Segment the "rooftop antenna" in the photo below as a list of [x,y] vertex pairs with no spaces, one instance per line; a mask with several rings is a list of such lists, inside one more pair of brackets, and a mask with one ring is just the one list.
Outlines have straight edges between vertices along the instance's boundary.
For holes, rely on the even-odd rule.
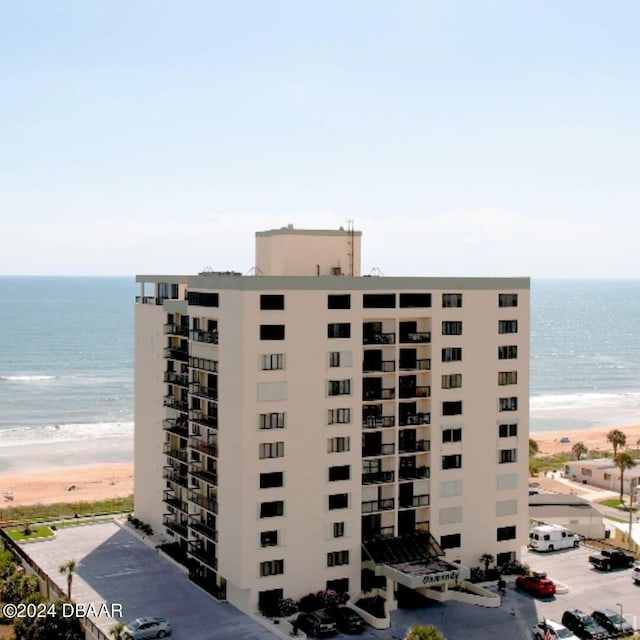
[[250,269],[247,273],[248,276],[257,276],[264,275],[262,271],[256,266],[255,266]]
[[377,267],[373,267],[371,270],[369,275],[371,276],[382,277],[384,276],[383,272]]
[[353,277],[354,273],[354,219],[347,219],[348,241],[348,249],[349,267],[349,271],[348,275]]

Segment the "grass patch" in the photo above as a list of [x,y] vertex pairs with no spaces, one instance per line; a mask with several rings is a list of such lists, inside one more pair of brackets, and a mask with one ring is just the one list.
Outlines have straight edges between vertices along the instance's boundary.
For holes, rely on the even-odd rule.
[[557,471],[562,469],[566,463],[574,459],[571,453],[561,453],[551,456],[536,456],[529,461],[529,465],[531,476],[549,471]]
[[25,506],[8,506],[0,509],[0,522],[18,522],[31,523],[70,518],[102,514],[133,511],[133,495],[125,497],[93,502],[65,502],[46,505],[40,504]]
[[610,507],[615,508],[619,508],[623,503],[617,498],[610,498],[612,499],[608,499],[600,501],[599,500],[599,504]]
[[12,540],[17,541],[36,539],[41,538],[51,537],[55,534],[49,526],[42,526],[38,527],[29,527],[30,534],[25,533],[25,528],[15,529],[8,529],[7,533]]

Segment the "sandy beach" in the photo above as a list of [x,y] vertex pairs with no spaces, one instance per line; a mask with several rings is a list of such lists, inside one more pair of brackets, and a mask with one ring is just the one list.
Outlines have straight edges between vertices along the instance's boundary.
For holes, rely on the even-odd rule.
[[[612,451],[612,446],[607,440],[607,434],[613,429],[618,429],[626,435],[628,448],[636,448],[640,435],[640,424],[632,426],[606,427],[599,427],[588,429],[531,432],[530,437],[538,443],[540,455],[551,455],[563,452],[570,452],[574,444],[578,442],[583,442],[589,450]],[[569,443],[560,442],[565,437],[569,439]]]
[[0,509],[4,506],[29,505],[38,503],[47,504],[63,502],[95,501],[110,498],[127,496],[133,493],[133,463],[115,463],[86,466],[73,466],[43,471],[8,472],[0,473]]

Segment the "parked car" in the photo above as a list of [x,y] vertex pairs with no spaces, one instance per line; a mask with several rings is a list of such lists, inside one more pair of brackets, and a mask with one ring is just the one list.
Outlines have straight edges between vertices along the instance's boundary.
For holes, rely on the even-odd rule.
[[634,565],[634,557],[619,549],[603,549],[600,554],[593,554],[589,556],[588,561],[597,569],[608,571],[612,569],[623,568],[628,568]]
[[619,613],[611,609],[605,609],[607,608],[597,610],[592,613],[592,616],[600,626],[601,626],[609,633],[611,638],[616,638],[626,636],[633,635],[633,626],[625,620]]
[[171,634],[171,626],[169,622],[166,618],[156,617],[142,617],[127,623],[122,630],[122,634],[125,639],[140,640],[151,638],[163,638]]
[[640,585],[640,565],[634,567],[632,573],[632,578],[633,582],[637,585]]
[[363,619],[352,609],[346,606],[342,606],[330,610],[330,614],[335,620],[337,628],[340,632],[349,634],[360,633],[364,630],[365,626]]
[[580,610],[575,609],[564,611],[562,618],[562,624],[580,638],[584,640],[605,640],[609,638],[608,632],[597,623],[591,616]]
[[529,533],[529,541],[528,545],[532,550],[541,551],[551,551],[569,548],[577,548],[580,543],[580,539],[578,535],[567,528],[559,525],[539,525],[531,529]]
[[563,625],[552,620],[547,619],[537,624],[532,631],[532,640],[545,640],[545,632],[547,632],[552,640],[579,640],[579,638]]
[[336,635],[337,631],[337,626],[335,621],[325,609],[320,609],[309,613],[301,613],[296,620],[296,626],[308,635],[319,638],[326,637],[330,637]]
[[516,578],[516,586],[536,597],[548,597],[553,596],[556,592],[556,587],[554,582],[548,578],[546,573],[534,572],[529,575],[521,575]]

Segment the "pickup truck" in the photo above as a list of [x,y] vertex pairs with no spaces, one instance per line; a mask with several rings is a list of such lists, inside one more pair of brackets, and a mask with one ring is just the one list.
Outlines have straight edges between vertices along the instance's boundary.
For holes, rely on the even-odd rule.
[[600,554],[589,555],[588,561],[596,568],[605,571],[618,568],[628,568],[634,565],[634,557],[618,549],[603,549]]

